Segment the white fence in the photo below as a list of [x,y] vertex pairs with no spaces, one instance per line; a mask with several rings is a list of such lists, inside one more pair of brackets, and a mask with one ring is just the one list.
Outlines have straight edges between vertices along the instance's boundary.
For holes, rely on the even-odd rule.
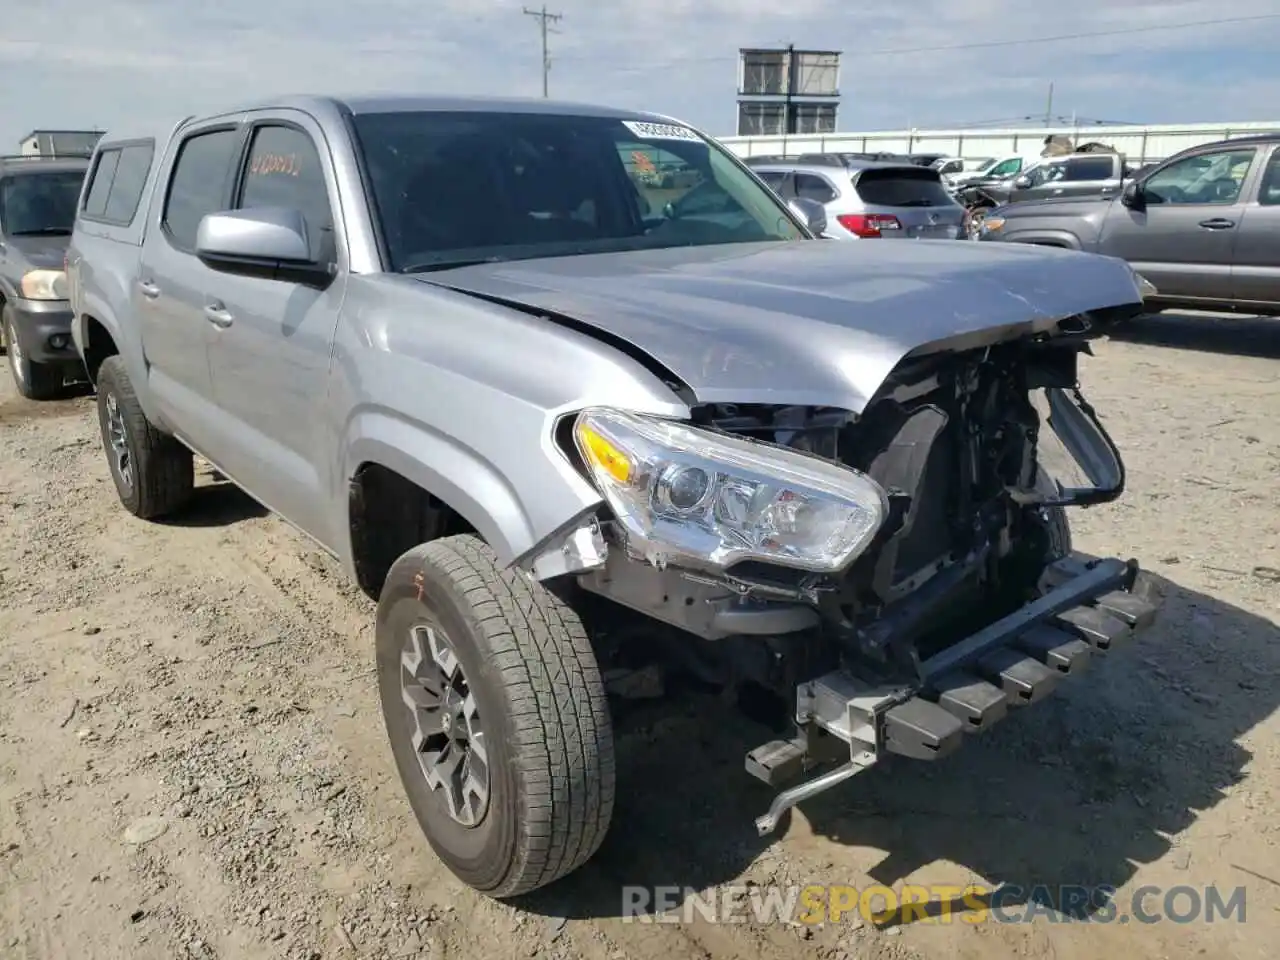
[[1097,141],[1111,145],[1132,164],[1165,158],[1186,148],[1228,138],[1280,131],[1280,120],[1232,123],[1126,126],[1032,127],[1023,128],[889,131],[782,136],[722,137],[721,141],[740,156],[765,155],[795,156],[801,153],[830,152],[942,153],[965,158],[983,158],[1017,153],[1039,155],[1046,135],[1066,135],[1078,143]]

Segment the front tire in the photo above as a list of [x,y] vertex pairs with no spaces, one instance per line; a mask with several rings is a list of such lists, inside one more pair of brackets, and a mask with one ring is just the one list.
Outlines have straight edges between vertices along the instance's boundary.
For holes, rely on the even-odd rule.
[[175,512],[190,499],[194,486],[194,459],[192,453],[174,438],[159,431],[150,423],[142,409],[130,380],[123,360],[117,354],[104,360],[97,374],[97,406],[103,446],[108,459],[111,475],[121,502],[129,512],[142,519],[153,519]]
[[391,748],[409,803],[433,851],[460,880],[493,898],[506,898],[529,892],[573,872],[593,855],[605,837],[612,813],[615,782],[614,746],[605,690],[585,629],[572,609],[520,570],[500,568],[491,549],[474,536],[453,536],[412,548],[392,565],[379,599],[376,636],[379,693]]
[[33,400],[52,400],[62,395],[65,388],[65,368],[60,364],[45,364],[32,361],[22,349],[18,337],[12,307],[6,304],[0,314],[3,323],[4,337],[11,372],[18,391],[23,397]]

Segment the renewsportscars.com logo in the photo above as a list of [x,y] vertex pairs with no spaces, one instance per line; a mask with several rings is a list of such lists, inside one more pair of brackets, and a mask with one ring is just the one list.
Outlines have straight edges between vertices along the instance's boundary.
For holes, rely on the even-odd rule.
[[798,923],[808,925],[847,922],[854,918],[877,927],[916,923],[1016,924],[1037,922],[1138,923],[1244,923],[1246,919],[1246,890],[1242,885],[1231,889],[1182,885],[1166,887],[1143,885],[1119,898],[1117,888],[1107,885],[942,885],[905,885],[898,889],[880,885],[722,886],[700,891],[685,886],[622,887],[622,917],[625,922],[668,923]]

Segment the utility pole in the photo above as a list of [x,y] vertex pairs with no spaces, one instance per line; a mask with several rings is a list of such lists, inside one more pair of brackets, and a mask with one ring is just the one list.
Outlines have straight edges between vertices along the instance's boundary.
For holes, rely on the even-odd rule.
[[1054,91],[1054,83],[1050,80],[1048,91],[1048,96],[1045,117],[1045,127],[1052,126]]
[[527,7],[523,7],[523,14],[539,19],[541,36],[543,97],[548,98],[549,74],[551,63],[548,46],[549,23],[559,21],[564,18],[562,14],[549,13],[544,2],[540,10],[532,10]]

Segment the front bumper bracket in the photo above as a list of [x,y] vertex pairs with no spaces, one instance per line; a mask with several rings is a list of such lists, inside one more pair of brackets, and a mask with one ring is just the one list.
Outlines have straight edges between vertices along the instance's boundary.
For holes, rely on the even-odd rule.
[[[979,733],[999,722],[1012,709],[1037,703],[1052,694],[1061,680],[1082,673],[1094,655],[1110,653],[1155,622],[1161,600],[1151,579],[1140,572],[1136,561],[1096,560],[1075,553],[1048,567],[1040,580],[1039,595],[1028,604],[922,662],[916,682],[892,685],[870,684],[840,669],[798,686],[795,719],[799,734],[793,739],[765,744],[747,754],[747,770],[774,787],[814,764],[831,759],[831,744],[848,746],[848,762],[807,781],[780,791],[756,825],[761,836],[773,832],[785,810],[872,767],[885,753],[934,761],[958,749],[967,735]],[[821,757],[815,751],[815,743],[824,744]]]

